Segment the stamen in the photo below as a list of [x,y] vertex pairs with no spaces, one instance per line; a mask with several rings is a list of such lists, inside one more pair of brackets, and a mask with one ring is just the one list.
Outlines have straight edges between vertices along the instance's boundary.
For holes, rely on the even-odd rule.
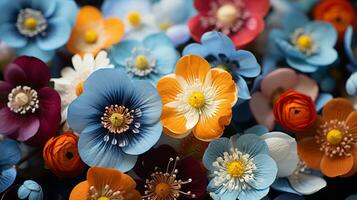
[[41,11],[36,10],[29,8],[21,9],[17,17],[16,27],[21,34],[28,37],[33,37],[39,34],[44,35],[48,25],[46,20]]
[[154,55],[152,54],[150,50],[142,48],[137,48],[133,49],[131,57],[127,59],[126,63],[126,68],[128,72],[136,76],[142,77],[146,76],[151,73],[156,73],[156,68],[155,70],[156,63],[156,59]]
[[113,191],[110,187],[110,186],[106,184],[104,187],[105,188],[100,188],[96,189],[94,186],[90,186],[89,193],[89,200],[124,200],[124,198],[121,193],[121,191]]
[[27,86],[16,86],[18,87],[12,89],[11,93],[8,96],[8,102],[7,104],[11,111],[21,114],[25,114],[29,112],[34,113],[39,108],[39,104],[38,95],[36,91]]
[[318,47],[310,33],[307,33],[304,29],[298,28],[298,29],[294,31],[294,32],[291,36],[291,42],[296,48],[307,56],[310,56],[314,54],[318,51]]
[[[104,127],[105,128],[109,130],[109,132],[113,133],[114,134],[118,134],[126,132],[130,127],[134,120],[134,115],[135,111],[134,110],[130,110],[124,106],[114,105],[110,105],[105,108],[105,112],[101,118],[102,122],[101,122]],[[135,132],[138,132],[139,130],[135,128]]]

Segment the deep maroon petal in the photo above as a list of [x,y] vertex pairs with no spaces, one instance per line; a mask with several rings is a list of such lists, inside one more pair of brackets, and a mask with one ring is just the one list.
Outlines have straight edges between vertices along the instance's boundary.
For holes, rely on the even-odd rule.
[[0,133],[8,136],[9,135],[14,134],[21,124],[21,115],[19,118],[18,114],[14,113],[7,107],[4,107],[0,109]]
[[24,71],[26,75],[28,83],[27,87],[28,86],[34,89],[37,89],[48,86],[48,85],[50,78],[49,69],[47,65],[42,61],[34,57],[24,56],[20,56],[15,59],[14,63],[15,63],[21,67]]
[[2,108],[7,105],[8,99],[8,95],[11,91],[13,87],[10,83],[3,81],[0,80],[0,108]]
[[35,115],[29,115],[25,118],[23,118],[22,123],[17,132],[17,137],[15,138],[19,141],[26,141],[30,138],[32,137],[38,132],[40,123],[38,119]]
[[212,3],[210,1],[212,0],[195,0],[194,2],[194,6],[200,14],[202,14],[210,12],[212,9]]
[[20,85],[25,85],[25,84],[27,81],[26,73],[25,72],[19,65],[12,63],[11,63],[7,65],[4,71],[4,78],[6,82],[8,82],[14,86],[14,87]]

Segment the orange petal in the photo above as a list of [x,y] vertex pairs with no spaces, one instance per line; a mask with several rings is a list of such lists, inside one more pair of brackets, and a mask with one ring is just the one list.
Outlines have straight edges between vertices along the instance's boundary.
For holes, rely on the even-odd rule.
[[189,130],[186,126],[187,121],[184,115],[180,114],[176,109],[168,106],[164,106],[163,109],[161,119],[161,121],[164,127],[172,133],[179,136],[186,134]]
[[103,17],[100,11],[96,7],[90,6],[83,6],[79,11],[77,17],[75,26],[81,27],[82,26],[86,26],[89,24],[95,25],[98,21],[102,21],[103,19]]
[[185,80],[192,83],[194,80],[199,79],[201,83],[204,83],[205,78],[207,73],[209,72],[211,68],[208,62],[203,58],[196,55],[187,55],[179,59],[176,66],[176,75],[183,77]]
[[123,173],[121,176],[121,179],[116,181],[117,183],[117,187],[113,187],[113,190],[120,191],[125,194],[132,193],[130,192],[134,191],[136,186],[136,182],[128,175]]
[[353,134],[354,138],[357,138],[357,111],[354,111],[350,113],[346,120],[346,126],[350,127],[349,128],[349,132]]
[[344,175],[348,173],[352,168],[354,163],[354,159],[353,156],[345,157],[347,156],[337,157],[333,157],[333,158],[326,156],[324,156],[321,161],[321,172],[325,175],[329,177],[334,177]]
[[83,181],[75,186],[72,190],[70,194],[69,200],[88,200],[89,198],[89,185],[88,181]]
[[180,84],[177,80],[175,75],[173,74],[169,75],[168,75],[162,78],[158,81],[157,88],[160,95],[161,96],[163,105],[164,105],[175,100],[178,94],[182,93],[182,88]]
[[346,174],[342,176],[344,177],[348,177],[353,175],[356,174],[357,170],[357,145],[353,145],[352,148],[352,154],[354,161],[354,162],[352,169]]
[[304,130],[305,131],[298,132],[297,131],[295,135],[297,139],[301,139],[301,140],[307,137],[313,137],[317,134],[317,130],[322,128],[321,127],[321,125],[325,122],[322,119],[322,117],[318,115],[316,119],[312,125]]
[[237,90],[238,90],[236,85],[232,77],[229,73],[224,70],[216,68],[211,70],[211,73],[212,85],[215,89],[216,93],[216,100],[223,101],[227,101],[232,105],[230,106],[234,106],[237,100]]
[[351,102],[343,98],[337,98],[330,100],[324,107],[322,113],[322,115],[325,121],[336,120],[336,119],[340,121],[345,121],[349,115],[353,110],[353,106]]
[[306,164],[308,166],[313,169],[319,170],[320,168],[320,164],[321,160],[324,155],[324,154],[321,150],[320,152],[319,146],[316,142],[315,138],[311,137],[307,137],[309,138],[305,138],[297,142],[297,147],[298,153],[300,157]]
[[139,192],[135,190],[133,191],[132,191],[129,193],[124,194],[123,196],[125,200],[141,200],[141,196]]
[[104,48],[109,48],[114,44],[118,43],[121,40],[125,33],[124,26],[123,22],[117,18],[113,17],[109,18],[104,21],[104,27],[106,40],[104,44]]

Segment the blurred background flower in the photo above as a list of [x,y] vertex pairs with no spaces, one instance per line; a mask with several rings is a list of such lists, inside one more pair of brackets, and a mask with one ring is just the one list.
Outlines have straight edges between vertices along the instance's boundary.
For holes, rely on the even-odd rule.
[[20,199],[37,200],[42,200],[43,198],[43,192],[41,187],[39,184],[32,180],[26,180],[20,187],[17,192],[19,200]]
[[2,152],[0,155],[0,193],[4,192],[5,190],[13,184],[16,178],[17,171],[15,165],[20,161],[21,157],[21,151],[16,141],[8,139],[1,139],[0,142],[0,148]]

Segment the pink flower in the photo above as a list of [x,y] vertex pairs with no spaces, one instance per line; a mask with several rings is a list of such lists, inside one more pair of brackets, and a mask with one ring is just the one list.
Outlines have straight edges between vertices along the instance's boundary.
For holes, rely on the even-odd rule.
[[264,17],[268,12],[270,8],[269,0],[195,0],[194,5],[198,12],[198,14],[189,20],[188,25],[192,36],[196,41],[200,41],[201,37],[205,32],[212,31],[219,31],[229,36],[237,48],[239,48],[248,44],[254,40],[264,29]]
[[286,68],[281,68],[274,71],[269,74],[262,80],[261,85],[261,92],[254,92],[250,101],[250,107],[253,114],[257,122],[265,126],[270,130],[274,129],[275,124],[275,120],[273,112],[273,106],[275,102],[281,94],[285,91],[290,89],[295,91],[306,95],[311,97],[314,102],[318,95],[318,86],[315,81],[306,76],[301,74],[297,74],[294,70]]

